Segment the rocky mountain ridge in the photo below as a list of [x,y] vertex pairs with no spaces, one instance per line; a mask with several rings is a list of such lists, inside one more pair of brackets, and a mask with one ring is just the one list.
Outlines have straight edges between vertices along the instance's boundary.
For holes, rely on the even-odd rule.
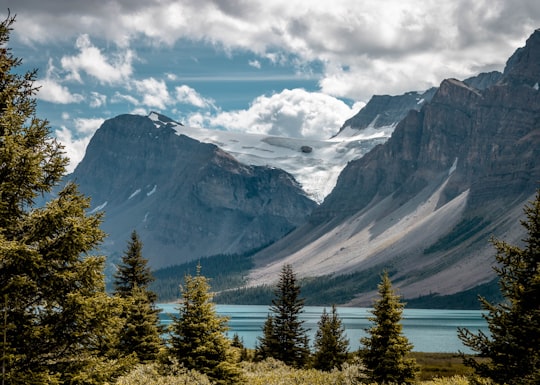
[[109,236],[103,246],[103,252],[114,257],[123,251],[131,231],[137,230],[145,246],[145,252],[152,268],[179,263],[205,256],[224,253],[242,253],[277,240],[303,222],[316,205],[303,191],[291,175],[276,168],[244,165],[214,145],[200,142],[176,132],[172,121],[159,124],[147,117],[134,115],[122,115],[106,121],[96,132],[88,146],[85,157],[69,177],[78,183],[82,192],[91,197],[94,211],[104,211],[105,219],[102,227]]
[[[411,110],[397,126],[390,139],[361,158],[352,162],[343,170],[333,191],[311,215],[308,222],[272,246],[256,255],[257,267],[250,275],[252,282],[271,282],[282,263],[291,263],[301,276],[336,275],[359,271],[390,269],[396,284],[407,298],[430,294],[448,295],[469,289],[493,279],[493,250],[488,241],[491,234],[518,244],[524,234],[519,222],[524,204],[532,198],[540,180],[540,95],[538,84],[540,80],[540,31],[537,30],[509,60],[503,75],[492,85],[481,90],[454,78],[443,81],[431,99],[418,110]],[[372,293],[359,293],[353,304],[369,305]]]

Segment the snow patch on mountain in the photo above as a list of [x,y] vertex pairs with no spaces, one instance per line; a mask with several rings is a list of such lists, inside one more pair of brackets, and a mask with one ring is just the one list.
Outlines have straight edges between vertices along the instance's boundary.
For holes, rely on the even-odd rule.
[[320,203],[333,189],[341,172],[348,162],[361,157],[371,150],[375,145],[383,143],[390,137],[396,125],[376,128],[371,127],[361,131],[357,130],[345,129],[333,138],[322,140],[302,138],[292,138],[250,133],[208,129],[184,126],[172,121],[163,122],[161,114],[151,113],[148,117],[153,120],[157,126],[167,124],[173,127],[179,135],[185,135],[202,142],[214,144],[235,157],[238,161],[249,165],[273,167],[282,169],[293,175],[310,198]]
[[132,199],[133,198],[141,192],[141,189],[138,189],[134,191],[128,198],[128,200]]
[[147,194],[145,195],[149,196],[153,195],[156,191],[157,189],[157,185],[154,185],[152,189],[150,190],[152,191],[147,192]]

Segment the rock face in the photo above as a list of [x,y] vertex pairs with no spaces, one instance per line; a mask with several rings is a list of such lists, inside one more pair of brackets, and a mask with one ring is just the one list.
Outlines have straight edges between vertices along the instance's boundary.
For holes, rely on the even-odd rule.
[[[509,60],[503,75],[488,75],[478,84],[489,85],[481,90],[454,78],[443,81],[429,103],[424,104],[420,110],[409,111],[386,143],[378,146],[362,158],[349,163],[340,175],[335,189],[313,213],[308,223],[257,256],[259,268],[252,273],[252,278],[260,281],[272,275],[278,264],[290,262],[300,274],[304,276],[388,268],[396,272],[393,278],[405,296],[411,298],[432,293],[451,294],[471,288],[495,277],[492,268],[494,251],[488,241],[491,234],[517,244],[523,238],[523,230],[519,224],[524,204],[533,197],[540,180],[540,29]],[[369,305],[369,293],[360,293],[355,303]]]
[[[358,130],[363,130],[369,127],[374,128],[378,128],[397,125],[412,110],[419,111],[426,103],[430,102],[437,91],[436,86],[424,92],[411,91],[401,95],[374,95],[366,105],[354,116],[346,121],[341,128],[340,132],[347,128]],[[502,73],[495,71],[487,73],[483,73],[465,80],[463,82],[468,85],[479,90],[483,90],[497,83],[502,78]]]
[[348,127],[353,129],[362,130],[368,127],[378,128],[387,126],[391,126],[396,124],[405,117],[410,110],[419,110],[425,102],[430,101],[436,91],[436,88],[432,88],[422,93],[418,92],[409,92],[402,95],[393,96],[387,95],[374,95],[366,105],[354,116],[346,121],[340,130],[341,131]]
[[317,204],[306,197],[292,176],[278,169],[249,166],[240,163],[214,145],[199,142],[183,135],[179,135],[166,123],[157,124],[146,116],[122,115],[105,122],[95,134],[88,146],[85,157],[70,177],[78,183],[82,192],[91,197],[94,209],[105,211],[103,228],[109,235],[103,249],[108,255],[120,253],[124,250],[131,231],[136,229],[144,244],[144,252],[153,268],[183,262],[204,256],[226,253],[244,252],[276,240],[302,223]]

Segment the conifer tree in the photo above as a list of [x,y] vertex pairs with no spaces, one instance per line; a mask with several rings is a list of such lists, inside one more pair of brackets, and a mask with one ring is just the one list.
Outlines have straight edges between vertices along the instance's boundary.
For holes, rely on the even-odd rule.
[[119,336],[119,350],[121,354],[128,355],[134,353],[140,362],[148,362],[156,359],[162,344],[160,336],[162,330],[160,326],[159,311],[155,304],[156,295],[147,286],[154,280],[146,259],[142,255],[142,249],[143,245],[135,231],[133,231],[129,242],[115,277],[115,294],[124,299],[126,303],[124,307],[123,317],[125,321]]
[[227,318],[217,315],[210,291],[210,287],[207,278],[201,275],[201,268],[199,264],[196,276],[187,275],[183,286],[181,286],[182,297],[178,310],[180,315],[174,316],[170,327],[171,335],[169,353],[188,369],[193,369],[205,374],[216,384],[234,384],[242,382],[241,372],[230,341],[224,334],[228,329]]
[[475,334],[466,329],[459,329],[458,335],[465,345],[478,353],[482,360],[471,357],[464,358],[465,364],[473,368],[478,375],[489,378],[496,384],[540,384],[540,210],[540,188],[534,200],[524,207],[526,219],[520,222],[527,232],[523,247],[514,246],[503,241],[492,239],[496,252],[497,265],[493,267],[499,278],[499,287],[505,301],[501,303],[491,303],[484,298],[480,298],[481,304],[486,313],[485,318],[488,324],[489,336],[482,332]]
[[14,70],[23,62],[12,55],[7,45],[14,18],[9,16],[0,25],[0,299],[1,312],[5,321],[1,323],[2,381],[11,384],[48,383],[92,384],[102,382],[115,374],[121,362],[109,360],[120,323],[118,301],[105,294],[103,270],[104,258],[92,255],[92,251],[98,246],[105,235],[100,229],[101,214],[88,215],[89,200],[80,194],[74,184],[69,183],[43,207],[34,207],[37,196],[47,194],[61,181],[68,160],[64,157],[61,145],[51,137],[47,121],[35,116],[35,71],[19,74]]
[[287,264],[282,268],[279,280],[274,293],[275,297],[272,301],[271,311],[273,315],[269,315],[264,327],[263,333],[263,337],[259,339],[259,346],[257,350],[258,357],[271,357],[282,361],[288,365],[298,367],[302,367],[307,364],[309,356],[309,343],[306,330],[303,326],[304,321],[300,320],[300,315],[303,311],[304,307],[304,299],[299,296],[301,290],[291,265]]
[[367,330],[368,336],[361,338],[361,347],[359,353],[365,367],[365,373],[370,381],[381,383],[412,384],[418,369],[415,360],[407,357],[413,346],[402,333],[401,317],[404,305],[400,301],[399,296],[395,294],[387,272],[384,272],[378,288],[379,297],[375,302],[372,312],[374,316],[369,319],[375,324]]
[[323,312],[319,321],[314,343],[315,351],[313,358],[313,364],[314,368],[325,371],[329,371],[335,368],[340,369],[342,364],[346,361],[349,347],[349,342],[345,335],[345,331],[342,322],[337,313],[335,305],[332,305],[332,310],[331,315],[327,313],[326,308],[323,309]]
[[155,280],[148,265],[148,260],[143,257],[142,252],[143,245],[135,229],[131,234],[131,238],[123,255],[121,264],[116,268],[118,269],[114,276],[115,293],[123,297],[130,297],[134,288],[137,287],[145,291],[152,304],[157,300],[156,294],[149,290],[149,285]]

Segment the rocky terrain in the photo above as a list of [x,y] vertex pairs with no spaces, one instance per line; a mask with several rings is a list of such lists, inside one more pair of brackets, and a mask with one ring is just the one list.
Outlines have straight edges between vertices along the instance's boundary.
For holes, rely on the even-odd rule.
[[202,143],[186,136],[177,134],[170,124],[157,125],[148,117],[133,115],[121,115],[104,123],[91,140],[83,160],[69,177],[80,185],[81,191],[92,198],[93,210],[106,213],[103,228],[109,235],[103,247],[105,253],[114,257],[124,250],[131,231],[137,230],[145,246],[145,253],[153,268],[179,263],[213,254],[245,252],[277,240],[303,222],[317,204],[308,198],[291,175],[279,169],[242,164],[213,144]]
[[[417,110],[411,110],[397,126],[391,138],[360,159],[349,163],[340,176],[334,190],[309,218],[309,222],[256,256],[258,267],[251,274],[252,282],[271,281],[283,263],[291,263],[301,276],[347,273],[353,271],[390,269],[394,272],[393,278],[407,299],[432,293],[450,294],[469,289],[492,279],[493,250],[488,241],[491,235],[519,243],[524,230],[519,226],[523,205],[532,198],[540,180],[540,31],[536,31],[509,60],[504,73],[494,85],[480,89],[454,79],[444,80],[430,101]],[[369,304],[372,293],[359,293],[353,304]]]

